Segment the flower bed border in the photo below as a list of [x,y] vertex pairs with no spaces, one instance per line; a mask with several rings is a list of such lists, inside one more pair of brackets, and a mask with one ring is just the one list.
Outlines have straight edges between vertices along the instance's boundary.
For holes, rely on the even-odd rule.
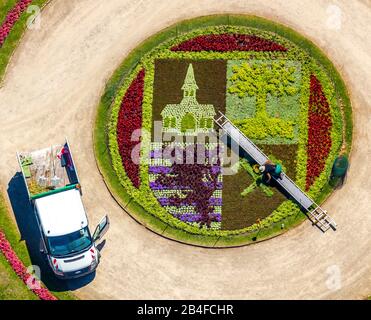
[[[21,41],[22,37],[24,36],[24,32],[26,28],[26,22],[30,15],[23,11],[23,12],[19,18],[12,27],[11,32],[7,36],[4,43],[0,48],[0,87],[7,70],[8,64],[13,55],[15,50]],[[40,8],[40,12],[44,10],[45,8],[52,0],[32,0],[32,3],[29,5],[35,5]],[[13,6],[19,1],[15,1]],[[0,21],[1,25],[4,21]],[[11,10],[10,8],[7,13]],[[6,14],[4,18],[5,21]]]
[[3,45],[11,31],[16,23],[20,18],[23,12],[27,10],[27,9],[31,4],[33,0],[18,0],[11,10],[9,11],[8,12],[5,19],[0,26],[0,50]]
[[[343,81],[333,65],[321,51],[313,45],[313,43],[285,26],[277,24],[255,16],[235,15],[215,15],[184,21],[166,29],[148,39],[130,54],[113,76],[107,85],[106,90],[97,111],[96,126],[94,132],[94,145],[98,166],[110,191],[115,198],[130,215],[151,230],[173,240],[209,247],[237,246],[246,244],[258,239],[263,240],[281,233],[304,220],[306,215],[302,214],[288,217],[285,221],[280,221],[279,225],[274,225],[269,228],[259,229],[251,233],[227,237],[196,235],[172,227],[145,212],[142,207],[132,200],[120,183],[112,168],[111,160],[106,148],[108,132],[105,127],[109,117],[112,103],[126,76],[136,69],[144,53],[149,51],[169,38],[179,35],[184,31],[207,26],[231,25],[253,27],[258,27],[264,31],[272,31],[288,39],[306,51],[316,60],[320,62],[330,80],[335,84],[336,94],[341,99],[345,116],[346,128],[347,151],[350,152],[352,132],[352,117],[350,101]],[[326,187],[319,200],[323,200],[332,190]],[[286,225],[282,229],[281,222]]]
[[[41,286],[40,281],[35,279],[27,270],[25,266],[21,260],[20,260],[15,252],[12,248],[4,233],[0,229],[0,251],[4,256],[13,270],[22,281],[23,281],[26,286],[30,280],[35,287],[35,288],[29,289],[42,300],[58,300],[47,288]],[[36,288],[36,285],[40,287]]]

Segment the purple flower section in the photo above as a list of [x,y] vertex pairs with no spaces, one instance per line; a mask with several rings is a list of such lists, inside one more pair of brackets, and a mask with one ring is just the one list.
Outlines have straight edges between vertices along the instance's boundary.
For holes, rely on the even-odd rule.
[[[150,155],[152,159],[159,160],[167,159],[171,161],[171,166],[160,164],[155,164],[149,167],[149,172],[152,176],[149,185],[152,190],[165,191],[174,191],[181,190],[181,193],[159,194],[157,199],[160,205],[166,208],[167,211],[179,220],[191,223],[200,223],[200,226],[205,226],[210,227],[212,222],[221,222],[221,214],[215,212],[215,206],[222,206],[222,199],[213,195],[215,190],[222,190],[224,184],[218,181],[222,174],[220,155],[222,149],[219,145],[209,149],[203,145],[199,146],[191,145],[189,146],[178,146],[167,148],[153,149]],[[187,159],[194,159],[194,163],[183,163]],[[187,211],[188,205],[195,208]],[[178,209],[183,209],[186,213],[180,213]]]
[[[186,186],[184,186],[175,185],[170,187],[168,186],[164,186],[158,183],[154,182],[150,182],[150,188],[153,190],[186,190],[190,188]],[[220,182],[219,181],[216,185],[215,191],[216,190],[222,190],[223,186],[224,185]],[[213,187],[213,186],[212,182],[205,182],[204,185],[209,187]]]
[[[210,198],[209,201],[209,206],[221,206],[222,204],[222,199],[220,198]],[[171,199],[167,198],[158,198],[159,203],[163,206],[172,206]],[[197,205],[195,204],[183,203],[185,204],[180,204],[183,205]]]
[[222,167],[220,166],[213,166],[211,169],[211,173],[214,174],[221,174],[222,172]]
[[[191,214],[188,213],[184,214],[176,214],[175,217],[184,222],[190,222],[188,223],[196,222],[200,222],[202,219],[202,215],[200,214]],[[213,221],[217,222],[221,222],[221,214],[219,213],[213,213],[209,215],[216,220]]]

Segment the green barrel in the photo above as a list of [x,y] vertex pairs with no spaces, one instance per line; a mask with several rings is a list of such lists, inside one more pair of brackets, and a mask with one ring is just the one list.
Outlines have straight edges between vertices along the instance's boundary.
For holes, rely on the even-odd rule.
[[344,177],[346,174],[347,170],[349,166],[349,162],[347,157],[345,156],[340,156],[335,159],[332,170],[332,176],[335,177]]

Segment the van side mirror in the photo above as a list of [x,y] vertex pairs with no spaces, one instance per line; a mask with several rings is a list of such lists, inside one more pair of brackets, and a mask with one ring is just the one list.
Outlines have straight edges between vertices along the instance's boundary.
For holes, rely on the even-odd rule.
[[93,235],[93,242],[99,241],[106,233],[108,231],[110,223],[108,215],[107,215],[103,217],[96,228]]
[[45,246],[42,239],[40,239],[40,243],[39,248],[40,253],[45,254],[47,253],[46,250]]

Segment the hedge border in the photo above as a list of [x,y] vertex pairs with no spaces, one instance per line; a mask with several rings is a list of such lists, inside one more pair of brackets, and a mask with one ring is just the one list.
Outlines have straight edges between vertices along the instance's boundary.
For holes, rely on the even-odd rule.
[[[112,166],[108,146],[108,135],[107,124],[110,118],[110,111],[116,95],[124,80],[138,65],[144,54],[159,45],[167,39],[196,28],[211,26],[230,25],[258,28],[264,31],[273,32],[291,41],[303,49],[325,69],[327,75],[333,83],[335,88],[337,97],[341,99],[346,129],[346,153],[350,154],[353,129],[351,104],[345,84],[334,65],[318,47],[310,40],[302,36],[287,26],[255,16],[247,15],[231,15],[217,15],[205,16],[187,20],[177,23],[155,34],[143,42],[132,51],[114,73],[108,82],[96,112],[95,127],[93,131],[94,151],[98,167],[108,189],[113,197],[124,210],[135,220],[150,230],[166,238],[180,242],[205,247],[229,247],[242,246],[272,238],[283,233],[306,220],[306,216],[302,213],[287,219],[286,223],[259,230],[253,233],[220,238],[215,236],[196,235],[171,227],[153,216],[146,213],[144,209],[131,198],[121,185]],[[323,202],[333,190],[327,184],[318,202]]]

